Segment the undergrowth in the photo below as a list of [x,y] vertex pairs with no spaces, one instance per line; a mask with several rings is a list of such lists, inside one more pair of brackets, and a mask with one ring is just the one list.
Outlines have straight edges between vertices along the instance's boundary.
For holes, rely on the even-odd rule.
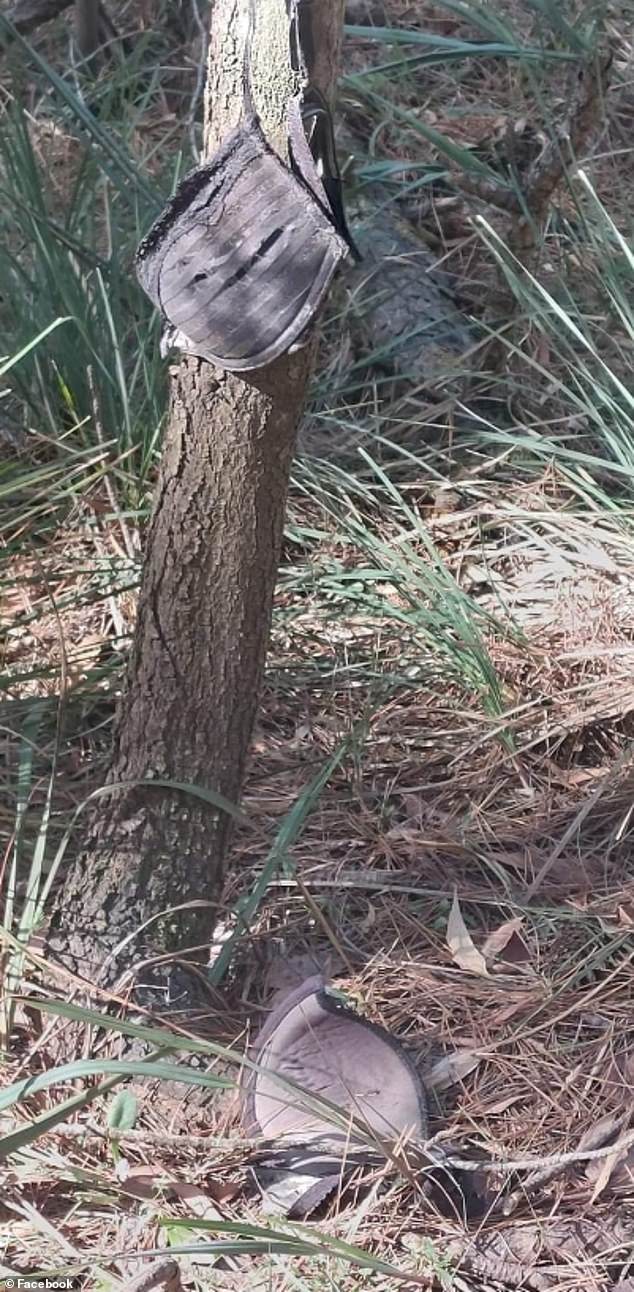
[[[588,1125],[615,1114],[630,1085],[631,867],[634,407],[631,380],[634,340],[630,149],[622,132],[629,110],[628,6],[471,4],[445,0],[412,17],[412,5],[389,5],[392,26],[351,26],[340,109],[355,143],[354,188],[401,214],[457,284],[473,345],[461,371],[424,388],[380,367],[385,355],[368,351],[358,363],[339,346],[347,307],[333,300],[309,414],[310,432],[295,463],[267,678],[210,971],[212,1042],[147,1031],[154,1056],[138,1063],[89,1048],[99,1018],[45,992],[38,943],[52,883],[82,826],[76,812],[105,781],[113,710],[123,682],[167,396],[158,325],[129,269],[135,243],[200,146],[201,25],[185,47],[184,71],[157,30],[142,35],[96,82],[64,69],[62,26],[13,44],[2,65],[0,320],[3,653],[2,922],[4,1092],[0,1151],[10,1155],[3,1273],[61,1271],[119,1287],[131,1249],[185,1251],[212,1229],[204,1264],[186,1266],[200,1286],[240,1286],[246,1254],[267,1286],[360,1288],[366,1280],[449,1285],[458,1268],[446,1254],[460,1226],[429,1213],[421,1243],[418,1194],[392,1175],[353,1209],[335,1208],[317,1225],[262,1228],[256,1202],[242,1195],[244,1154],[217,1146],[233,1135],[231,1109],[174,1097],[174,1081],[215,1091],[234,1084],[230,1045],[241,1051],[247,1012],[265,999],[264,976],[281,961],[330,960],[366,1009],[422,1052],[437,1047],[468,1057],[443,1112],[454,1136],[523,1157],[569,1146]],[[569,74],[596,50],[607,28],[616,53],[610,90],[588,154],[563,180],[530,265],[509,250],[509,221],[463,186],[495,175],[500,123],[530,121],[547,138],[561,112]],[[474,945],[499,935],[486,975],[456,959],[446,941],[450,898],[455,885]],[[53,1041],[68,1020],[84,1030],[85,1061],[57,1070]],[[609,1184],[579,1169],[571,1209],[587,1215],[589,1197],[614,1210]],[[182,1142],[195,1121],[216,1139],[213,1160]],[[577,1281],[610,1265],[586,1250],[569,1257]],[[175,1142],[162,1142],[150,1091],[162,1089]],[[139,1105],[122,1105],[109,1091],[136,1078]],[[117,1148],[115,1129],[141,1132]],[[124,24],[136,31],[136,7],[127,6]]]

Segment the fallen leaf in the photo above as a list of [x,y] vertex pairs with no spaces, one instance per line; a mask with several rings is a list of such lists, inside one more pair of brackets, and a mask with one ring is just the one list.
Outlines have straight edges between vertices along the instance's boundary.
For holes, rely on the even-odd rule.
[[[634,1154],[631,1146],[621,1149],[615,1144],[615,1151],[604,1158],[588,1161],[585,1170],[586,1178],[594,1185],[590,1201],[594,1203],[611,1183],[617,1184],[616,1174],[619,1176],[619,1183],[631,1179],[631,1166],[634,1161]],[[602,1148],[612,1140],[617,1140],[629,1124],[631,1115],[630,1111],[620,1114],[607,1113],[583,1134],[578,1146],[583,1149]]]
[[[614,1286],[606,1268],[608,1262],[613,1266],[617,1252],[622,1248],[624,1256],[632,1246],[632,1224],[603,1219],[598,1222],[577,1218],[552,1217],[504,1227],[491,1232],[481,1231],[474,1236],[466,1234],[453,1238],[443,1245],[444,1254],[454,1266],[459,1263],[461,1273],[476,1275],[479,1287],[485,1280],[527,1292],[552,1292],[563,1287],[582,1286],[586,1292],[593,1292]],[[575,1280],[571,1275],[571,1268],[584,1271],[582,1280]]]
[[513,933],[504,949],[501,953],[499,958],[503,965],[508,965],[509,967],[528,966],[531,960],[531,953],[529,948],[523,938],[518,933]]
[[618,1134],[623,1127],[625,1119],[624,1114],[607,1113],[592,1124],[582,1135],[577,1146],[580,1150],[591,1150],[601,1148],[608,1143],[610,1139]]
[[198,1217],[202,1219],[221,1219],[221,1214],[217,1209],[209,1195],[200,1186],[188,1182],[173,1180],[170,1184],[170,1194],[187,1202],[189,1208]]
[[490,1104],[483,1105],[482,1110],[482,1116],[499,1115],[515,1105],[524,1101],[525,1097],[525,1093],[519,1093],[499,1100]]
[[588,768],[584,769],[577,769],[566,771],[562,769],[557,769],[557,778],[564,784],[570,786],[580,786],[585,784],[589,781],[604,778],[606,773],[604,768]]
[[634,1087],[634,1053],[631,1053],[626,1056],[623,1066],[623,1080],[626,1088],[630,1088]]
[[599,1161],[599,1168],[590,1200],[591,1205],[598,1199],[607,1187],[616,1168],[626,1156],[626,1151],[617,1149],[614,1153]]
[[485,958],[476,947],[465,924],[456,892],[454,898],[447,925],[447,943],[453,960],[461,969],[479,976],[489,977]]
[[438,1060],[425,1075],[425,1085],[427,1089],[444,1090],[460,1082],[469,1074],[477,1068],[480,1062],[480,1056],[470,1050],[458,1050]]
[[486,960],[494,960],[498,957],[507,963],[514,964],[524,963],[530,959],[529,950],[520,934],[524,922],[522,917],[517,917],[502,924],[488,935],[482,948],[482,953]]
[[122,1186],[125,1193],[140,1199],[148,1199],[164,1194],[171,1183],[170,1172],[159,1164],[154,1165],[148,1164],[131,1165],[128,1159],[122,1157],[117,1163],[115,1169],[115,1176]]

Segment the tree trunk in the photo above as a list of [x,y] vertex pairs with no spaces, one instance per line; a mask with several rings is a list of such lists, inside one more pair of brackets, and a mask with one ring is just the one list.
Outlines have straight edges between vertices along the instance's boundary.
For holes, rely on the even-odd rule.
[[[175,1004],[190,976],[183,972],[182,959],[208,943],[223,872],[230,817],[187,792],[137,784],[165,779],[206,788],[238,802],[263,672],[282,536],[289,472],[312,365],[312,345],[242,379],[188,357],[173,371],[169,420],[146,552],[127,688],[116,719],[110,793],[101,798],[82,851],[72,866],[53,912],[48,942],[66,966],[105,985],[141,974],[135,997],[146,1005]],[[212,13],[207,109],[207,149],[210,153],[240,117],[242,97],[241,60],[249,0],[216,0]],[[286,148],[286,106],[291,88],[286,0],[257,0],[258,43],[254,60],[255,99],[268,136],[280,151]],[[313,16],[316,52],[315,81],[328,95],[338,62],[343,0],[320,0]]]
[[75,32],[78,52],[83,63],[82,71],[89,74],[96,74],[98,61],[97,54],[101,44],[100,29],[100,0],[76,0],[75,9]]

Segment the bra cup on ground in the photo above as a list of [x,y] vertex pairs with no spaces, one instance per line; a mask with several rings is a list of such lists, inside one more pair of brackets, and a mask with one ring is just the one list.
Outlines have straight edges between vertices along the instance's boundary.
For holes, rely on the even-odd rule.
[[322,1111],[309,1108],[303,1099],[277,1081],[274,1073],[329,1101],[350,1117],[367,1123],[373,1130],[391,1140],[405,1134],[421,1137],[426,1133],[426,1100],[418,1074],[407,1054],[390,1034],[341,1007],[324,991],[321,979],[311,979],[274,1009],[258,1039],[251,1056],[261,1069],[243,1074],[243,1112],[249,1133],[264,1134],[276,1140],[290,1134],[333,1136],[338,1130]]

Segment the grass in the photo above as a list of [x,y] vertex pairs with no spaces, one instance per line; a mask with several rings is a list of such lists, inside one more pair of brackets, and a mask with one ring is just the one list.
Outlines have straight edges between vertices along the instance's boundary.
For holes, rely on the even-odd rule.
[[[135,1065],[117,1049],[132,1027],[122,999],[95,1048],[104,1017],[67,1002],[68,982],[46,980],[36,941],[55,873],[75,844],[77,810],[104,785],[113,712],[133,625],[141,546],[160,449],[166,390],[156,322],[129,271],[132,248],[197,147],[200,56],[194,43],[175,53],[164,36],[148,32],[95,86],[65,71],[60,26],[14,47],[2,66],[0,320],[3,651],[2,948],[4,1075],[0,1149],[10,1153],[3,1271],[65,1271],[113,1288],[126,1281],[126,1258],[170,1245],[196,1287],[239,1286],[245,1278],[281,1289],[413,1285],[479,1283],[472,1246],[455,1219],[443,1214],[389,1168],[354,1207],[344,1198],[311,1225],[263,1224],[256,1199],[244,1193],[246,1148],[235,1148],[236,1112],[216,1093],[232,1081],[250,1018],[282,970],[303,975],[307,953],[329,963],[364,1010],[403,1038],[430,1068],[439,1050],[455,1060],[457,1074],[435,1110],[433,1126],[463,1148],[519,1158],[567,1149],[628,1103],[631,1080],[633,505],[631,170],[620,122],[627,107],[627,4],[611,17],[617,64],[598,141],[560,188],[534,264],[526,267],[508,251],[508,218],[463,195],[459,179],[487,176],[496,165],[490,142],[504,116],[527,117],[549,135],[570,73],[596,40],[595,11],[581,4],[433,4],[416,32],[398,20],[406,5],[392,0],[392,27],[352,28],[341,98],[346,124],[364,134],[355,179],[362,192],[379,180],[386,211],[405,198],[422,237],[458,282],[475,344],[460,381],[413,389],[381,374],[378,355],[345,348],[350,315],[344,292],[332,301],[304,450],[295,464],[265,692],[213,950],[207,1039],[171,1035],[146,1021],[142,1039],[154,1052]],[[524,1211],[571,1281],[614,1280],[627,1265],[614,1224],[630,1225],[626,1161],[597,1181],[586,1166],[528,1196]],[[484,976],[457,963],[446,936],[454,888],[468,934],[481,952],[497,934]],[[554,1212],[603,1227],[604,1244],[571,1249]],[[54,1066],[71,1025],[82,1038],[83,1066]],[[489,334],[499,336],[503,362],[487,370]],[[184,1141],[199,1132],[215,1142],[210,1155]],[[512,1221],[496,1215],[489,1225],[507,1241]],[[112,1102],[133,1083],[137,1104]],[[139,18],[131,4],[124,19],[134,32]]]

